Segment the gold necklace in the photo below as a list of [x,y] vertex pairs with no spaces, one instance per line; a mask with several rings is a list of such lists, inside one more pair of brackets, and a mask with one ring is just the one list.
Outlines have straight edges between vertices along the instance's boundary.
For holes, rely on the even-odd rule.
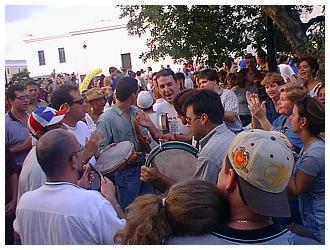
[[267,218],[269,219],[257,220],[251,220],[239,219],[235,219],[231,220],[231,222],[242,223],[246,224],[247,223],[259,223],[264,222],[262,223],[272,224],[273,222],[271,218]]

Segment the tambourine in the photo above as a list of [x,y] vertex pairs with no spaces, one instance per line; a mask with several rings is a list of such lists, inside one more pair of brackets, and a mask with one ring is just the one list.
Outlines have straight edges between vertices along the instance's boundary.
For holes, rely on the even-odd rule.
[[154,148],[147,157],[146,162],[146,166],[151,167],[151,162],[153,161],[161,173],[167,176],[176,182],[189,179],[193,176],[196,170],[197,166],[197,161],[198,149],[187,143],[175,141],[170,142],[161,143],[158,147]]
[[94,167],[97,171],[98,171],[103,175],[110,175],[121,169],[121,168],[127,164],[130,157],[133,154],[134,150],[134,145],[132,142],[128,141],[122,141],[111,147],[109,147],[102,151]]

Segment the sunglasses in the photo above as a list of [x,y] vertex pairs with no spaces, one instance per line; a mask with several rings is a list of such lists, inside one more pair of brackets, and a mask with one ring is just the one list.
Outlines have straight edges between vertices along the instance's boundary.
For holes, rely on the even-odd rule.
[[73,101],[71,107],[73,104],[77,104],[81,105],[85,103],[85,101],[82,97],[82,99],[75,101]]
[[22,101],[30,99],[29,98],[29,96],[27,95],[23,95],[25,96],[18,96],[14,98],[17,99],[18,99]]

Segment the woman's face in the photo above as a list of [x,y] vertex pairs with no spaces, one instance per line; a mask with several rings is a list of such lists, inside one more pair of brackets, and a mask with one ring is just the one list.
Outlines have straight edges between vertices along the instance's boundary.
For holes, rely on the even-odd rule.
[[227,89],[230,89],[234,87],[235,85],[236,87],[236,81],[233,79],[228,79],[227,82]]
[[265,90],[268,96],[273,100],[278,100],[280,95],[279,89],[279,85],[278,84],[274,82],[270,82],[265,85]]
[[287,98],[287,96],[286,92],[280,92],[280,98],[277,104],[278,104],[278,110],[279,114],[287,116],[287,117],[291,115],[293,110],[294,104],[294,103]]
[[307,61],[303,61],[299,64],[298,68],[298,72],[302,79],[302,80],[307,81],[312,78],[313,78],[313,71],[311,67],[310,66]]
[[317,98],[324,106],[325,104],[325,87],[321,87],[321,88],[318,93]]

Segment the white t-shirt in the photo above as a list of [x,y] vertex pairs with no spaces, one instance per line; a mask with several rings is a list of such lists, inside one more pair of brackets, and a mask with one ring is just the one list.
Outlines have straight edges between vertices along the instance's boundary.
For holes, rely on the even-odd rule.
[[239,112],[239,107],[237,95],[230,89],[225,89],[221,88],[219,93],[223,107],[225,112],[232,112],[236,114],[236,120],[233,122],[229,122],[225,121],[226,126],[232,131],[236,133],[242,130],[242,124],[238,114]]
[[309,90],[309,95],[312,97],[317,97],[318,92],[321,86],[322,86],[322,82],[319,82],[319,83],[315,85],[313,89],[310,91]]
[[193,89],[194,87],[192,79],[190,77],[186,77],[188,78],[185,78],[184,85],[185,89]]
[[19,201],[21,197],[25,192],[34,190],[42,186],[46,180],[46,176],[42,169],[37,160],[36,153],[36,148],[34,145],[33,147],[28,154],[24,161],[21,173],[20,174],[18,184],[18,196],[17,201]]
[[158,118],[161,114],[162,113],[167,113],[168,118],[169,126],[170,133],[181,134],[189,134],[190,132],[190,128],[182,124],[181,120],[178,115],[173,105],[164,100],[164,101],[158,104],[156,110],[157,115],[158,113]]
[[89,130],[91,131],[89,132],[91,132],[95,131],[96,127],[96,125],[92,118],[91,117],[88,113],[85,113],[85,120]]
[[162,98],[158,99],[157,99],[153,105],[153,111],[156,112],[157,112],[157,109],[159,105],[163,102],[164,102],[164,99]]
[[14,229],[21,236],[22,244],[43,244],[54,245],[73,244],[77,245],[86,244],[92,245],[99,244],[113,244],[113,237],[116,232],[124,227],[126,221],[118,218],[116,213],[110,202],[105,199],[98,191],[86,190],[74,184],[67,182],[63,182],[51,183],[47,182],[42,187],[36,190],[27,192],[22,196],[16,211],[16,219],[14,222]]
[[[75,127],[71,127],[65,124],[64,124],[68,129],[68,131],[75,135],[75,136],[80,144],[83,146],[85,146],[86,138],[87,140],[90,138],[91,134],[90,130],[89,130],[87,125],[82,121],[78,121],[78,122]],[[95,157],[93,156],[89,161],[89,163],[93,166],[95,165],[96,161]]]
[[286,83],[288,78],[289,80],[291,76],[295,74],[293,70],[290,65],[286,64],[282,64],[284,63],[280,64],[279,63],[278,67],[280,71],[281,75],[283,78]]
[[221,101],[225,111],[229,112],[233,112],[237,114],[239,113],[239,108],[237,95],[230,89],[221,89],[220,91],[221,97]]

